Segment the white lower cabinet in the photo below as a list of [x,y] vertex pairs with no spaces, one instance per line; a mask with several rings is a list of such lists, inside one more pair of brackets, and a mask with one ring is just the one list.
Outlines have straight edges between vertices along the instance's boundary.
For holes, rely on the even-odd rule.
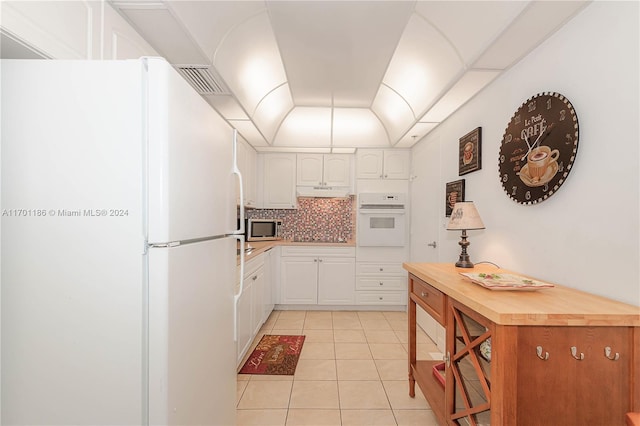
[[282,248],[281,265],[281,304],[288,304],[351,305],[355,303],[355,247],[320,247],[290,246]]
[[269,270],[267,253],[263,253],[245,263],[244,283],[242,292],[236,303],[236,339],[237,359],[238,367],[255,337],[273,309],[273,301],[271,297],[267,296],[271,291],[272,285],[271,274],[266,272]]
[[407,305],[407,275],[401,263],[367,262],[357,262],[356,278],[356,304],[361,305]]
[[251,295],[252,288],[250,283],[246,283],[240,296],[236,302],[236,335],[237,363],[239,364],[247,351],[252,341],[251,308],[251,304],[252,300]]
[[263,289],[264,287],[262,305],[263,306],[262,323],[266,322],[269,316],[273,310],[275,301],[273,296],[274,286],[273,278],[274,272],[273,262],[275,257],[272,249],[271,249],[264,253],[264,270]]

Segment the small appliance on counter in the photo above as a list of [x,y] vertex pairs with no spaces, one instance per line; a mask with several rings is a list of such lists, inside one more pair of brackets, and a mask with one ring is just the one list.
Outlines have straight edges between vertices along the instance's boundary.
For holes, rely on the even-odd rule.
[[282,220],[276,219],[246,219],[245,229],[246,231],[246,241],[265,241],[278,240],[282,239]]

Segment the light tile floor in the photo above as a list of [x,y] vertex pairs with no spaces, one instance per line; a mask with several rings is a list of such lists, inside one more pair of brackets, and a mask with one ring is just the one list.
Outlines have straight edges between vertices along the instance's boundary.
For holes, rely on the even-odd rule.
[[[438,424],[418,386],[415,399],[408,396],[407,362],[407,314],[403,312],[302,311],[274,311],[254,341],[254,347],[264,334],[304,334],[306,338],[296,371],[295,376],[238,375],[237,400],[237,426],[306,425],[390,425],[399,426],[417,425],[426,426]],[[419,359],[442,359],[436,346],[419,328],[417,338],[417,355]]]

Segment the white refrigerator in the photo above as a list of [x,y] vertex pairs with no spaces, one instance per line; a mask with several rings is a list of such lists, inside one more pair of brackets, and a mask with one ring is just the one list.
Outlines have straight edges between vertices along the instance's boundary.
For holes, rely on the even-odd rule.
[[234,335],[234,294],[236,278],[236,185],[233,129],[161,58],[144,58],[125,61],[78,61],[2,60],[1,65],[1,263],[1,424],[58,425],[235,425],[236,371]]

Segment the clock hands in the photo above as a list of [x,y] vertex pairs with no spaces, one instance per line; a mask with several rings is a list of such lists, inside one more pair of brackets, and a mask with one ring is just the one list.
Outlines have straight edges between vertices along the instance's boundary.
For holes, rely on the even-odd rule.
[[524,137],[526,143],[528,147],[528,151],[527,152],[521,159],[521,161],[524,161],[532,150],[536,147],[540,139],[547,129],[548,128],[552,128],[553,124],[552,125],[548,127],[546,126],[542,128],[540,133],[536,139],[533,144],[529,145],[528,139],[526,135]]

